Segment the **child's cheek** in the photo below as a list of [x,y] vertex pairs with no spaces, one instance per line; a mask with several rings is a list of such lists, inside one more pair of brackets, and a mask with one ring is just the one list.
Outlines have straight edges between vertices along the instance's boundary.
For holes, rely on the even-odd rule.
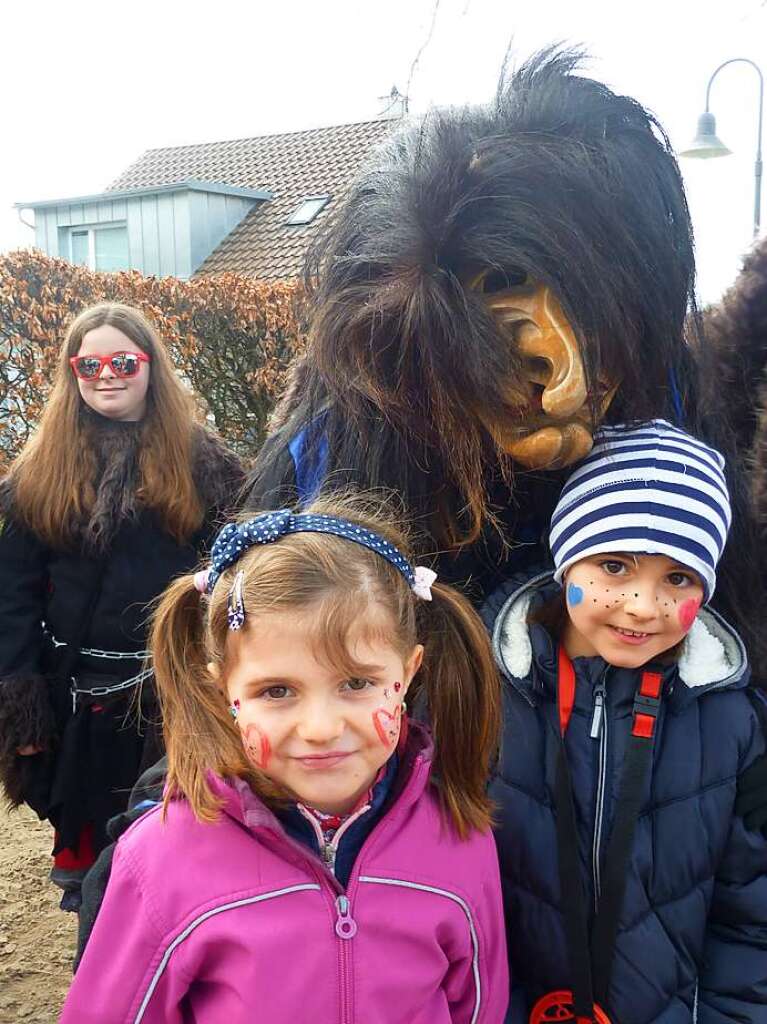
[[242,738],[243,746],[249,760],[261,770],[266,771],[271,760],[272,750],[268,737],[255,723],[251,723],[243,729]]
[[691,598],[681,603],[678,607],[678,618],[680,627],[687,633],[690,629],[694,622],[701,604],[701,598]]
[[[387,750],[394,746],[399,738],[402,712],[402,704],[398,702],[392,707],[390,699],[389,706],[379,707],[373,711],[372,718],[375,730],[381,743]],[[401,689],[401,684],[395,682],[394,687],[397,691]],[[384,697],[390,697],[390,691],[384,690]]]

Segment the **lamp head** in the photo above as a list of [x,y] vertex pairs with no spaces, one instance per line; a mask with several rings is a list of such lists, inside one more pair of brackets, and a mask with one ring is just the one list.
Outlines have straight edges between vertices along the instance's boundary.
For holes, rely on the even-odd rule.
[[707,111],[699,116],[696,136],[687,148],[679,153],[680,157],[704,159],[730,155],[732,151],[727,148],[719,139],[716,134],[716,123],[714,115]]

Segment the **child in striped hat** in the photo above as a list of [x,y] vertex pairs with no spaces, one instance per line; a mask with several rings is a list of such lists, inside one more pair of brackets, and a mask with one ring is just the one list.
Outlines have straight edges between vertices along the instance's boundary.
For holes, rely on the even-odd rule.
[[554,579],[563,585],[567,611],[562,640],[570,657],[600,655],[608,664],[635,668],[676,649],[695,623],[699,608],[710,601],[715,589],[717,564],[722,554],[731,522],[731,510],[721,454],[664,421],[657,420],[634,429],[604,428],[590,455],[568,479],[552,518],[550,543],[556,569]]
[[749,670],[744,646],[734,630],[708,607],[732,517],[722,455],[663,420],[601,430],[591,453],[569,477],[552,519],[550,539],[555,571],[508,583],[487,602],[496,658],[506,680],[502,756],[490,793],[500,808],[498,835],[513,988],[508,1024],[575,1020],[635,1024],[767,1022],[767,840],[746,830],[734,811],[737,777],[765,752],[765,739],[748,692]]

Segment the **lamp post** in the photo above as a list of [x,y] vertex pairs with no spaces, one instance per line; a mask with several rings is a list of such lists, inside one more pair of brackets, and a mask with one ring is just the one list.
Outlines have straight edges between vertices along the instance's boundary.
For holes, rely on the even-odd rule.
[[764,85],[762,72],[756,63],[746,58],[733,58],[724,62],[714,71],[709,80],[706,92],[706,104],[705,111],[698,119],[697,134],[689,146],[678,154],[682,157],[704,159],[730,155],[731,151],[720,141],[716,134],[716,123],[714,115],[709,111],[711,86],[716,76],[724,67],[734,63],[744,63],[753,67],[759,77],[759,97],[756,158],[754,175],[755,179],[755,192],[753,226],[753,236],[758,237],[760,227],[762,159],[761,155]]

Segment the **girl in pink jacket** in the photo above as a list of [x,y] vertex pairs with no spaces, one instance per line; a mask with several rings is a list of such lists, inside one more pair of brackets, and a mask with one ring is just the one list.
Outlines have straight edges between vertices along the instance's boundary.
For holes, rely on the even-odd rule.
[[[154,618],[152,645],[168,753],[166,799],[127,830],[117,845],[107,894],[60,1019],[67,1024],[243,1024],[260,1020],[275,1024],[502,1024],[507,1004],[508,976],[499,876],[486,790],[487,774],[498,743],[500,687],[484,628],[468,602],[422,567],[412,568],[403,538],[381,512],[349,497],[319,500],[301,515],[279,510],[224,527],[216,540],[209,569],[175,580],[161,600]],[[406,701],[432,724],[434,737],[408,715]]]

